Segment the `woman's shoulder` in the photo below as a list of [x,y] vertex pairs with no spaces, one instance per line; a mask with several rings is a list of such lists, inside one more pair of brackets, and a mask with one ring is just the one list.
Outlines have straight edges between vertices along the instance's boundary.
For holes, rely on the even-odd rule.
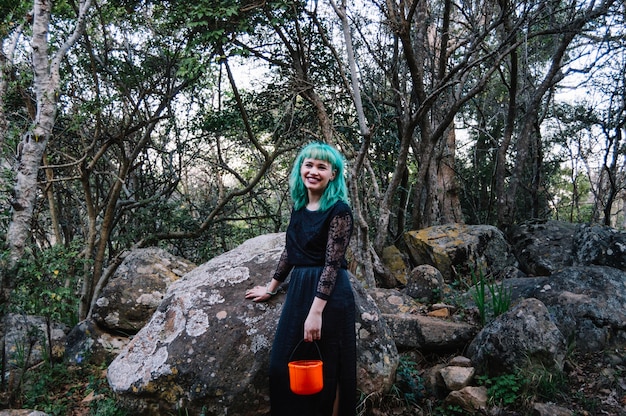
[[333,205],[329,211],[332,212],[333,216],[339,214],[348,213],[352,216],[352,211],[350,206],[344,201],[340,200],[337,200]]

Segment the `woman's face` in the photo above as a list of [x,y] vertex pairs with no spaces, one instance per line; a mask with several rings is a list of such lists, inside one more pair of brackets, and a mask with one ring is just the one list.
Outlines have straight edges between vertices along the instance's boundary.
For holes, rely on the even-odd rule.
[[329,182],[335,178],[335,172],[331,163],[323,160],[309,158],[305,158],[301,166],[300,172],[302,180],[309,193],[312,193],[321,195],[327,187]]

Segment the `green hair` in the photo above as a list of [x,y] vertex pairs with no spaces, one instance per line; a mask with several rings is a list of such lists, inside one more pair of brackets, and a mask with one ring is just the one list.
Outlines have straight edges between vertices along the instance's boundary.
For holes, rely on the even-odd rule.
[[300,172],[303,161],[308,158],[320,160],[330,163],[335,174],[335,178],[329,182],[320,200],[320,210],[325,211],[338,201],[342,201],[348,204],[348,194],[347,187],[344,175],[344,157],[340,152],[330,145],[323,143],[312,143],[305,146],[299,153],[295,160],[289,179],[291,197],[294,203],[294,209],[298,210],[304,207],[308,202],[308,197],[307,190],[302,180]]

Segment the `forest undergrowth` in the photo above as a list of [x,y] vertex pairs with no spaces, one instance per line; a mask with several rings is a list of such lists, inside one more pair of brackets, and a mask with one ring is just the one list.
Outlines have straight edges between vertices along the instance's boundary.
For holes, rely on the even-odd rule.
[[[552,403],[571,410],[573,416],[592,416],[597,415],[626,416],[626,346],[608,351],[586,354],[573,352],[568,358],[562,375],[540,373],[512,374],[490,379],[478,376],[475,381],[488,387],[489,404],[486,410],[474,414],[508,416],[533,416],[533,403]],[[83,416],[129,416],[133,414],[118,406],[119,402],[109,387],[106,377],[106,364],[74,364],[44,362],[25,372],[21,383],[11,386],[2,393],[2,408],[39,410],[50,415]],[[422,356],[416,351],[402,352],[395,382],[390,391],[383,395],[361,396],[357,416],[440,416],[473,414],[458,406],[446,405],[443,399],[425,386],[428,369],[451,358],[439,356]],[[175,413],[167,413],[173,416],[192,416],[184,408]]]

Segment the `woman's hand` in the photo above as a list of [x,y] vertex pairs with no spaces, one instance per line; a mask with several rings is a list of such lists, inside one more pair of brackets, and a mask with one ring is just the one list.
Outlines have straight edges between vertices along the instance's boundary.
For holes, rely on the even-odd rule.
[[250,299],[255,302],[264,302],[269,300],[273,296],[267,292],[266,287],[262,286],[256,286],[246,292],[245,299]]
[[318,297],[315,297],[312,304],[307,317],[304,324],[304,341],[310,342],[321,339],[322,319],[323,311],[326,305],[327,301],[322,299]]
[[322,313],[320,312],[310,311],[304,324],[304,339],[306,342],[310,342],[321,339],[322,317]]

